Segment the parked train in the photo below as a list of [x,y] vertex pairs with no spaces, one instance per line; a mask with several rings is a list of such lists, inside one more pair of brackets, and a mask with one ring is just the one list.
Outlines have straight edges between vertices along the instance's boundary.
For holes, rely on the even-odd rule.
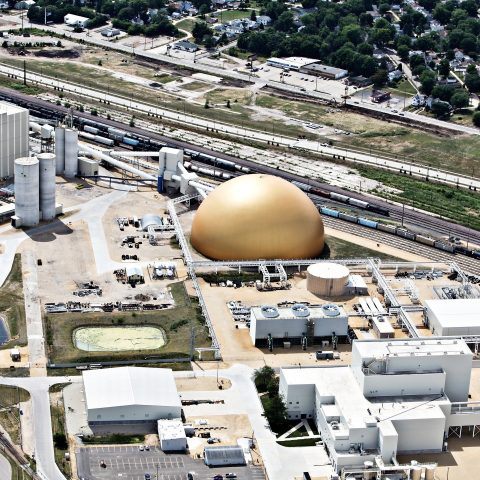
[[243,173],[251,173],[251,169],[249,168],[224,159],[203,153],[199,152],[189,149],[185,149],[184,152],[185,154],[190,156],[191,159],[203,163],[217,167],[220,169],[235,172],[233,171],[237,171]]
[[199,166],[187,161],[184,161],[184,165],[187,170],[211,177],[216,178],[223,180],[229,180],[235,176],[230,173],[205,167]]
[[351,197],[333,192],[326,191],[303,183],[294,181],[292,183],[302,190],[309,194],[323,197],[328,198],[335,201],[347,204],[379,214],[386,216],[391,215],[388,209]]
[[363,226],[392,234],[445,251],[452,253],[456,253],[480,259],[480,250],[475,250],[469,249],[463,246],[451,244],[409,231],[403,227],[387,224],[341,212],[337,210],[323,206],[317,206],[321,214],[340,219],[350,222],[359,224]]

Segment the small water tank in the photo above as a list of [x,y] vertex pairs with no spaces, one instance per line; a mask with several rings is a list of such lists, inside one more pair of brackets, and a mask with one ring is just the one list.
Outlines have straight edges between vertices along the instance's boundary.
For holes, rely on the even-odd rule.
[[78,172],[78,131],[73,129],[65,129],[65,172],[64,170],[65,177],[71,178],[76,176]]
[[419,466],[414,466],[411,471],[411,480],[421,480],[422,470],[423,469]]
[[266,318],[276,318],[280,315],[279,314],[277,307],[268,305],[265,305],[261,307],[261,309],[262,315]]
[[65,127],[56,127],[55,132],[55,145],[56,167],[56,175],[63,175],[65,168]]
[[307,288],[310,292],[320,296],[340,296],[344,294],[350,273],[348,268],[343,265],[327,262],[310,265],[307,269]]
[[50,126],[52,125],[45,124],[41,126],[41,138],[47,140],[51,139],[53,135],[54,127]]
[[56,186],[55,182],[56,158],[54,154],[50,153],[42,153],[37,156],[39,163],[39,204],[42,220],[50,220],[54,219],[56,215],[55,202],[55,190]]
[[435,475],[436,467],[432,466],[427,466],[425,470],[425,480],[433,480],[435,479]]
[[15,160],[14,165],[15,210],[15,216],[20,218],[21,225],[30,227],[38,225],[40,217],[39,214],[39,160],[35,157],[23,157]]
[[308,317],[310,314],[309,308],[304,304],[294,304],[291,309],[292,309],[292,312],[295,317]]

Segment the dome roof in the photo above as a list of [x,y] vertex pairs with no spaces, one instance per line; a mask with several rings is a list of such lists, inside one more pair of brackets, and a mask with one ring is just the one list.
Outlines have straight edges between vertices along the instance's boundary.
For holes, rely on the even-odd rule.
[[284,259],[293,258],[315,258],[324,248],[324,228],[319,212],[307,195],[294,185],[278,177],[261,174],[239,176],[220,185],[202,202],[193,220],[191,232],[191,243],[196,250],[209,258],[225,260]]

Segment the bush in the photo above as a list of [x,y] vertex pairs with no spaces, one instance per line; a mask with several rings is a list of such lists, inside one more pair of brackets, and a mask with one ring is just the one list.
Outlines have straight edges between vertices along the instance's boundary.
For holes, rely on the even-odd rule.
[[475,126],[480,127],[480,112],[478,111],[474,113],[473,116],[472,120]]
[[56,448],[62,450],[66,450],[68,449],[68,445],[67,440],[65,434],[61,433],[55,433],[53,436],[54,444]]
[[275,371],[270,366],[265,366],[261,368],[254,371],[253,378],[256,387],[258,392],[262,393],[267,391],[268,387],[271,382],[275,381]]

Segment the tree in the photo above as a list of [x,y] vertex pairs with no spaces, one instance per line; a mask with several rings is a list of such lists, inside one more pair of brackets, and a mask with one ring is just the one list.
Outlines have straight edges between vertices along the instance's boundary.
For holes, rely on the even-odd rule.
[[266,391],[268,385],[275,377],[275,372],[272,367],[266,366],[260,368],[255,370],[253,376],[253,380],[257,389],[260,393]]
[[287,408],[285,403],[283,399],[278,395],[273,396],[265,398],[263,402],[264,410],[264,414],[268,421],[271,428],[273,432],[281,432],[285,430],[288,426],[287,413]]
[[56,448],[62,450],[66,450],[68,449],[68,445],[67,440],[65,434],[61,433],[55,433],[53,436],[53,440]]
[[436,75],[432,70],[426,69],[420,76],[421,89],[423,93],[427,94],[425,95],[430,95],[435,85],[437,80]]
[[438,100],[432,102],[431,111],[438,117],[446,117],[450,112],[451,108],[449,103],[444,101]]
[[250,16],[250,20],[252,21],[256,21],[257,19],[256,11],[254,10],[252,10]]
[[432,97],[437,98],[443,101],[450,102],[450,100],[455,91],[454,87],[453,87],[449,85],[436,85],[433,89],[431,93]]
[[375,74],[370,77],[372,81],[376,87],[379,87],[386,84],[388,81],[388,73],[387,71],[383,69],[379,69]]
[[192,34],[194,38],[197,43],[202,43],[205,36],[211,36],[212,32],[205,22],[196,22],[192,30]]
[[478,127],[480,127],[480,112],[475,112],[473,115],[472,120],[474,125]]
[[465,84],[469,91],[475,93],[476,93],[480,92],[480,77],[477,72],[473,73],[467,73],[465,77]]
[[397,49],[397,53],[401,60],[405,62],[407,62],[409,58],[409,54],[410,50],[408,46],[404,45],[400,45]]
[[450,65],[449,61],[445,58],[439,62],[438,69],[438,71],[441,76],[445,78],[448,77],[448,76],[450,72]]
[[199,9],[198,12],[201,17],[201,18],[205,18],[205,15],[210,12],[210,9],[208,5],[204,4],[202,4]]
[[286,11],[282,13],[281,13],[277,20],[276,20],[274,24],[274,28],[278,31],[289,33],[287,32],[293,32],[295,29],[295,27],[293,19],[293,13],[290,11]]
[[464,90],[463,89],[461,90],[459,89],[455,91],[451,97],[450,102],[450,103],[454,109],[463,108],[468,107],[469,103],[469,97],[468,93]]

